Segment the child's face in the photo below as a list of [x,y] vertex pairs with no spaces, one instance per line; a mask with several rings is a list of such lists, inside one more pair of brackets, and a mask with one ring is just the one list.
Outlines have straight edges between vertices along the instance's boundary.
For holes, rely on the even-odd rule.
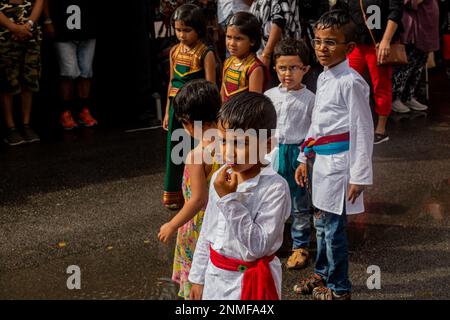
[[251,41],[249,37],[241,32],[237,27],[232,25],[227,27],[226,34],[226,46],[231,55],[240,58],[244,58],[249,55],[252,44],[253,46],[255,41]]
[[315,30],[315,37],[314,41],[318,42],[314,46],[315,52],[318,59],[321,65],[327,67],[332,67],[336,65],[345,60],[347,55],[354,49],[356,43],[350,42],[351,43],[346,42],[345,36],[341,29],[334,28],[320,29],[320,25],[319,28]]
[[190,46],[194,45],[198,40],[198,34],[192,27],[186,26],[184,22],[180,20],[176,20],[174,26],[177,39],[183,44],[189,47]]
[[288,90],[297,90],[301,88],[301,84],[304,76],[309,70],[310,66],[305,66],[302,62],[299,56],[295,55],[296,56],[281,56],[276,59],[275,69],[277,73],[280,82],[282,86]]
[[[252,169],[256,166],[261,166],[261,162],[259,158],[260,148],[261,148],[260,143],[262,143],[256,135],[247,135],[236,133],[227,136],[227,125],[219,122],[218,127],[218,134],[222,142],[220,152],[226,164],[230,165],[233,171],[233,172],[241,174]],[[268,141],[266,146],[268,151],[266,154],[270,151],[270,142]]]

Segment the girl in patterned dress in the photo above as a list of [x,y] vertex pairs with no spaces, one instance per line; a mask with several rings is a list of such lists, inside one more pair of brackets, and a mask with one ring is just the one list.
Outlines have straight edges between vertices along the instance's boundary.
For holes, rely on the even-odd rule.
[[230,18],[227,24],[226,35],[226,45],[230,55],[224,64],[221,92],[223,102],[229,101],[230,97],[238,93],[245,92],[255,92],[262,93],[268,78],[268,71],[262,62],[257,58],[256,53],[259,49],[261,44],[261,26],[257,18],[252,14],[245,12],[238,12]]
[[183,196],[181,190],[181,186],[183,170],[183,165],[174,163],[171,158],[172,151],[177,142],[172,140],[172,133],[177,129],[182,128],[181,124],[174,116],[174,111],[172,105],[172,101],[184,84],[191,80],[202,78],[215,83],[216,79],[216,63],[213,51],[201,41],[206,35],[206,30],[207,22],[202,9],[195,5],[187,4],[179,7],[174,13],[172,17],[173,26],[177,37],[180,42],[171,49],[170,54],[170,82],[168,88],[168,96],[165,116],[163,122],[163,129],[168,131],[167,137],[166,160],[166,173],[164,186],[163,203],[168,209],[179,209],[183,204]]
[[175,116],[182,124],[187,133],[193,138],[199,141],[198,145],[188,153],[184,171],[182,187],[185,203],[180,212],[168,222],[161,226],[158,237],[161,242],[166,243],[177,230],[177,237],[174,258],[172,279],[180,285],[178,295],[185,299],[189,299],[191,285],[188,281],[188,277],[197,240],[199,235],[208,198],[209,182],[212,175],[220,167],[214,158],[213,149],[214,144],[212,140],[216,129],[216,116],[222,104],[217,86],[205,80],[198,79],[187,83],[176,96],[173,104]]

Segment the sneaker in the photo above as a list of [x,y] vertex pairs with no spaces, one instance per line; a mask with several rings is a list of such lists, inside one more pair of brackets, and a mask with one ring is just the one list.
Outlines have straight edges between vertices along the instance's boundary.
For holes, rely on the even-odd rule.
[[26,142],[20,134],[18,130],[15,128],[9,128],[4,139],[5,143],[6,143],[11,146],[19,145],[22,144],[26,143]]
[[410,112],[410,108],[404,104],[401,100],[397,99],[392,104],[392,110],[395,112],[401,113],[405,113]]
[[375,132],[374,139],[374,144],[380,144],[384,142],[387,142],[389,139],[389,135],[388,137],[387,133],[382,134],[376,133]]
[[22,132],[22,135],[26,142],[29,143],[36,142],[40,141],[40,137],[35,133],[33,129],[29,128],[31,127],[27,125],[24,125]]
[[342,294],[338,294],[333,291],[329,288],[325,287],[317,287],[313,289],[312,295],[314,300],[351,300],[351,294],[352,293],[348,292]]
[[318,287],[325,287],[325,282],[319,275],[315,274],[310,277],[303,280],[302,280],[293,287],[294,292],[298,294],[304,294],[302,295],[312,294],[313,290]]
[[84,125],[86,127],[91,127],[98,124],[97,120],[94,119],[90,113],[89,109],[84,107],[79,115],[79,119],[80,123]]
[[65,130],[71,130],[78,127],[78,125],[74,120],[72,116],[70,111],[64,111],[61,115],[60,122],[62,126]]
[[417,99],[412,98],[411,100],[405,103],[406,106],[413,110],[420,111],[424,111],[428,109],[428,106],[421,103],[416,100]]
[[302,248],[298,248],[293,250],[291,255],[288,259],[286,265],[287,269],[301,269],[306,267],[308,263],[309,259],[309,253],[307,249]]

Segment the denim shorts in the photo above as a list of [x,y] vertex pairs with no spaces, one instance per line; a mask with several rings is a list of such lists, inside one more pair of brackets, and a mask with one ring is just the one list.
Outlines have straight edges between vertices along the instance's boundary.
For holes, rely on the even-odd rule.
[[61,42],[56,42],[55,46],[57,54],[60,73],[61,77],[73,79],[80,77],[85,78],[93,78],[93,70],[92,68],[95,51],[96,41],[95,39],[88,39],[90,40]]

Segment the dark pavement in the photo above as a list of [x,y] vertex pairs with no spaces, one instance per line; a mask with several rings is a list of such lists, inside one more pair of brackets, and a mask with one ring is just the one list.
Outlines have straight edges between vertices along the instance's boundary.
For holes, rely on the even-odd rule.
[[[2,144],[0,152],[0,299],[152,299],[172,297],[176,289],[170,282],[173,245],[165,246],[158,243],[156,237],[159,226],[173,214],[161,206],[164,171],[165,135],[161,129],[128,133],[123,130],[99,127],[95,129],[82,129],[68,133],[54,132],[50,135],[43,134],[43,139],[40,143],[12,148]],[[390,142],[375,146],[374,153],[375,184],[365,192],[367,213],[350,218],[349,228],[351,277],[354,288],[353,299],[450,299],[450,83],[439,73],[431,78],[431,113],[414,113],[405,116],[393,115],[389,124]],[[290,291],[297,278],[311,273],[312,264],[305,270],[284,272],[284,299],[305,299],[294,295]],[[81,290],[68,290],[66,268],[71,265],[78,265],[81,269]],[[372,265],[380,266],[381,274],[381,290],[369,290],[366,285],[368,276],[367,268]]]

